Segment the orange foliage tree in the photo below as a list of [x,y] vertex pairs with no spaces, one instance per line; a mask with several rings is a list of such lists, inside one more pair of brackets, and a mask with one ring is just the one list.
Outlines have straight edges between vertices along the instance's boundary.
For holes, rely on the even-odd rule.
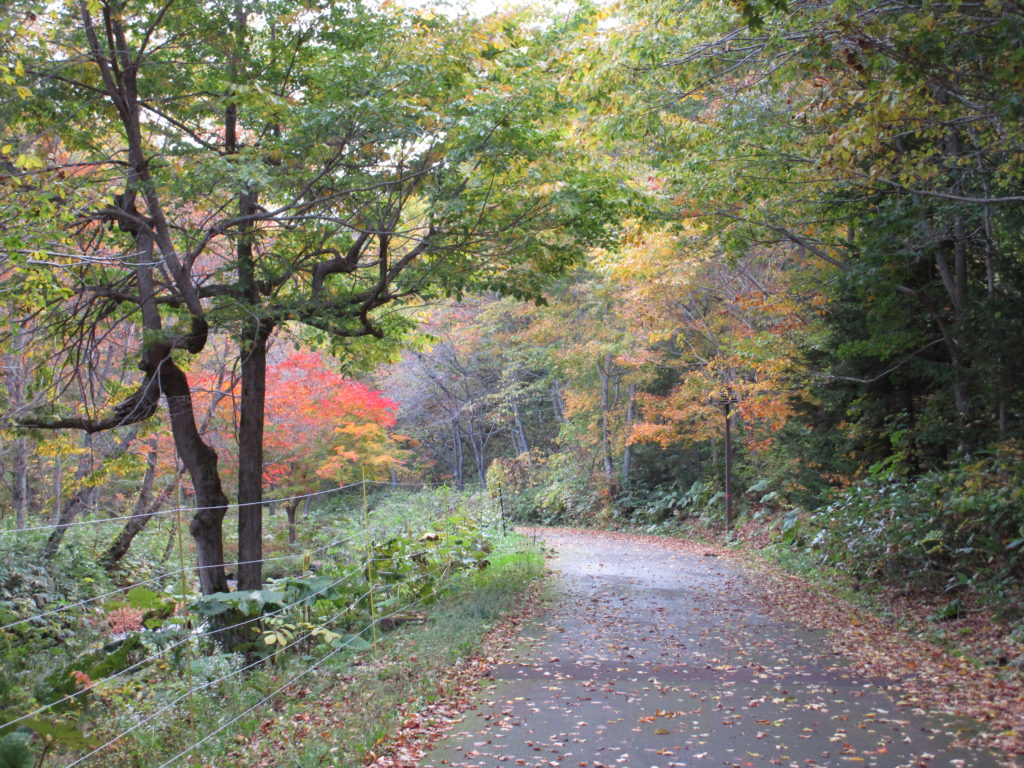
[[[329,483],[341,484],[361,478],[364,472],[368,479],[383,478],[403,464],[402,437],[392,433],[397,405],[378,391],[336,372],[321,353],[300,350],[268,366],[266,406],[267,420],[264,448],[263,483],[278,495],[291,499],[283,504],[289,516],[289,539],[295,539],[295,518],[300,500],[289,497],[305,495]],[[237,470],[232,436],[238,422],[237,406],[241,383],[211,355],[191,375],[197,407],[215,414],[207,439],[218,448],[225,462],[224,475],[233,476]]]

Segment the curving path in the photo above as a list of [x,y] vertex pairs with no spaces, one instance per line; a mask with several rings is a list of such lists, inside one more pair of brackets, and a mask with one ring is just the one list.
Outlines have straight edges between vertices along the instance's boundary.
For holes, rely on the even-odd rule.
[[829,650],[821,635],[763,613],[756,576],[723,559],[705,556],[698,545],[588,532],[544,531],[544,540],[557,551],[558,595],[548,612],[529,627],[511,662],[494,669],[495,682],[470,714],[419,763],[432,768],[521,766],[687,768],[786,766],[792,768],[835,766],[957,768],[1001,765],[995,755],[950,747],[958,731],[972,729],[971,723],[902,708],[879,681],[860,677]]

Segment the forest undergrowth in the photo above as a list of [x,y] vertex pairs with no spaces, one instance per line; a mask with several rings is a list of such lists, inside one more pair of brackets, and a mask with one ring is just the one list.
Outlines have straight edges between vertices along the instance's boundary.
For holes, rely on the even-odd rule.
[[[507,613],[544,566],[535,544],[507,529],[484,495],[387,489],[364,497],[341,494],[322,501],[300,525],[301,545],[269,548],[274,570],[263,590],[198,595],[192,573],[166,576],[158,561],[112,578],[94,563],[83,534],[75,533],[53,567],[31,570],[28,542],[7,543],[2,575],[0,651],[3,655],[1,765],[23,768],[69,765],[261,765],[286,746],[295,765],[358,764],[382,736],[391,733],[405,706],[440,696],[444,674],[476,649],[482,636]],[[146,547],[144,540],[136,546],[134,558],[161,557],[163,547]],[[303,728],[302,750],[297,750],[289,728]]]

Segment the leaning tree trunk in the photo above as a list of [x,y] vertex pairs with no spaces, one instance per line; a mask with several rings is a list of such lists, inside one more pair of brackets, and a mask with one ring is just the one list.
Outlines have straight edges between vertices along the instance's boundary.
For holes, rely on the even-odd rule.
[[187,377],[168,354],[159,362],[160,382],[167,404],[176,448],[192,482],[197,507],[188,527],[195,543],[200,585],[203,594],[229,591],[224,565],[223,522],[229,502],[222,486],[218,470],[218,458],[216,452],[204,442],[196,425],[194,408]]
[[[44,560],[50,560],[56,555],[67,531],[79,514],[90,509],[97,494],[97,488],[81,485],[93,469],[92,458],[92,435],[87,433],[83,435],[83,451],[80,457],[75,476],[75,485],[79,487],[66,502],[62,503],[61,478],[59,460],[57,466],[55,496],[58,511],[54,526],[43,548],[41,555]],[[125,449],[131,437],[124,444]],[[104,456],[101,461],[108,457]]]
[[157,439],[150,439],[147,457],[147,464],[140,493],[131,516],[118,536],[110,545],[99,561],[102,567],[109,572],[115,569],[127,553],[133,540],[146,526],[157,512],[159,507],[169,497],[169,488],[153,499],[152,494],[156,474],[157,456]]
[[51,532],[41,553],[41,557],[45,560],[51,560],[56,554],[68,529],[79,515],[91,507],[96,496],[97,488],[87,487],[78,490],[61,506],[57,524]]

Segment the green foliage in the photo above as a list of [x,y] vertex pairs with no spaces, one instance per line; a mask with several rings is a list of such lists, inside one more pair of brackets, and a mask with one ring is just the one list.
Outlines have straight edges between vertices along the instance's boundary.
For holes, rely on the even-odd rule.
[[[495,531],[484,529],[478,521],[464,514],[441,515],[441,519],[425,518],[414,510],[403,520],[377,510],[372,520],[384,522],[349,538],[348,545],[333,553],[333,562],[318,564],[318,573],[272,579],[264,589],[201,595],[189,605],[200,621],[243,622],[244,626],[232,641],[234,649],[264,655],[274,655],[276,663],[283,663],[286,655],[302,655],[317,647],[343,644],[352,651],[363,647],[364,641],[358,633],[381,616],[409,605],[428,606],[460,571],[486,569],[493,546],[490,537]],[[390,503],[399,509],[408,505],[414,494],[399,494],[401,499]],[[359,542],[368,532],[375,537],[364,546]],[[346,500],[336,500],[325,507],[344,507]],[[445,498],[426,492],[425,497]]]
[[306,621],[299,621],[290,623],[281,617],[276,616],[266,619],[263,623],[262,630],[257,642],[257,647],[268,652],[275,652],[293,648],[296,652],[306,651],[321,644],[329,645],[340,639],[341,635],[323,626],[318,626]]
[[189,606],[199,616],[205,618],[213,618],[233,611],[246,618],[258,617],[268,610],[278,609],[287,603],[287,594],[281,591],[267,590],[240,590],[227,593],[214,593],[201,596]]
[[578,523],[592,517],[603,505],[590,473],[580,471],[579,464],[580,456],[573,452],[552,454],[537,479],[537,484],[532,493],[532,507],[527,512],[526,520],[545,524],[560,523]]
[[[271,580],[263,590],[216,594],[195,598],[190,611],[178,613],[183,597],[140,585],[86,608],[69,610],[57,624],[77,628],[36,653],[22,652],[17,644],[5,649],[0,677],[0,723],[16,719],[41,706],[51,705],[45,712],[12,725],[16,737],[2,743],[12,755],[20,754],[22,741],[33,752],[32,738],[43,739],[60,758],[100,744],[163,707],[188,700],[199,722],[220,723],[226,709],[239,712],[275,690],[294,666],[329,656],[328,669],[349,669],[352,656],[380,646],[388,634],[410,624],[419,627],[431,606],[455,596],[470,603],[465,620],[479,626],[495,617],[509,597],[493,590],[509,590],[509,570],[520,576],[518,548],[500,539],[486,495],[454,495],[449,489],[416,493],[399,490],[369,496],[375,508],[364,513],[361,494],[345,500],[343,493],[317,511],[316,533],[337,544],[302,558],[304,572]],[[181,726],[185,719],[160,717],[122,741],[107,764],[120,766],[147,764],[156,755],[169,755],[195,741],[194,728]],[[126,611],[143,620],[143,628],[112,641],[99,620],[110,611]],[[73,546],[60,551],[51,566],[46,585],[61,584],[66,574],[80,574],[81,564]],[[237,652],[225,653],[219,642],[226,624],[236,622]],[[92,595],[111,590],[109,582],[99,581],[82,594]],[[13,570],[32,560],[27,552],[21,560],[14,553],[7,563]],[[30,594],[33,586],[11,578],[8,585]],[[477,602],[467,596],[477,588],[487,594]],[[502,570],[493,580],[490,576],[492,559]],[[378,619],[375,637],[368,629]],[[29,568],[21,575],[35,578]]]
[[488,566],[487,557],[494,547],[476,522],[458,514],[433,523],[430,529],[416,536],[395,537],[373,545],[370,552],[366,575],[370,583],[398,584],[402,588],[394,597],[404,597],[403,593],[417,597],[427,597],[448,577],[461,570],[472,568],[482,569]]
[[80,547],[68,546],[52,561],[43,563],[38,556],[39,543],[30,539],[15,545],[7,544],[0,557],[0,624],[15,624],[0,632],[0,656],[3,660],[0,706],[4,711],[18,711],[25,703],[40,697],[45,700],[59,698],[63,691],[73,689],[74,682],[69,676],[58,681],[51,680],[53,668],[63,669],[65,663],[100,638],[100,633],[91,620],[96,616],[96,607],[90,604],[59,611],[62,607],[93,599],[111,588],[107,575],[97,566],[91,553]]
[[[341,765],[360,765],[382,735],[394,732],[407,705],[431,702],[447,693],[446,673],[458,666],[460,660],[478,651],[480,640],[499,618],[508,613],[524,590],[544,573],[544,556],[520,536],[512,535],[495,543],[495,549],[489,556],[491,568],[466,570],[429,610],[429,620],[421,624],[410,624],[379,639],[375,663],[350,665],[343,661],[331,667],[332,674],[311,682],[314,697],[340,701],[339,716],[328,740],[304,740],[297,748],[293,757],[296,766],[314,766],[332,762]],[[305,702],[284,700],[284,716],[302,711]],[[370,644],[364,640],[359,650],[369,650]],[[277,739],[276,731],[266,735],[266,739]],[[348,646],[355,649],[359,641]]]
[[715,483],[702,480],[695,480],[686,488],[676,483],[665,483],[652,488],[640,486],[628,486],[616,499],[616,508],[639,524],[679,523],[690,517],[708,517],[718,512],[720,492]]
[[[994,3],[976,13],[960,5],[930,3],[875,13],[837,2],[783,12],[774,2],[626,2],[614,31],[589,38],[602,49],[584,78],[600,143],[649,172],[650,206],[686,232],[696,225],[719,250],[714,259],[780,258],[790,275],[809,270],[798,283],[799,347],[786,378],[804,433],[792,428],[777,438],[772,470],[784,468],[800,478],[773,484],[783,496],[811,506],[828,485],[851,481],[881,462],[909,474],[939,469],[998,440],[1024,433],[1020,396],[1021,357],[1004,352],[1022,333],[1022,217],[1024,136],[1020,92],[1019,41],[1024,30],[1024,13]],[[689,258],[689,242],[680,237],[679,261]],[[701,364],[700,349],[683,349],[682,354]],[[736,60],[737,39],[751,55]],[[790,297],[770,290],[774,302]]]
[[36,757],[31,747],[29,735],[24,733],[8,733],[0,737],[0,768],[34,768]]
[[[1024,465],[1018,444],[1004,444],[995,452],[941,471],[935,471],[913,478],[867,479],[838,492],[832,503],[817,510],[800,522],[783,526],[783,534],[791,543],[818,551],[825,562],[862,579],[878,579],[913,590],[975,592],[1011,607],[1014,603],[1024,571]],[[962,604],[951,602],[946,611],[952,613],[962,610]]]

